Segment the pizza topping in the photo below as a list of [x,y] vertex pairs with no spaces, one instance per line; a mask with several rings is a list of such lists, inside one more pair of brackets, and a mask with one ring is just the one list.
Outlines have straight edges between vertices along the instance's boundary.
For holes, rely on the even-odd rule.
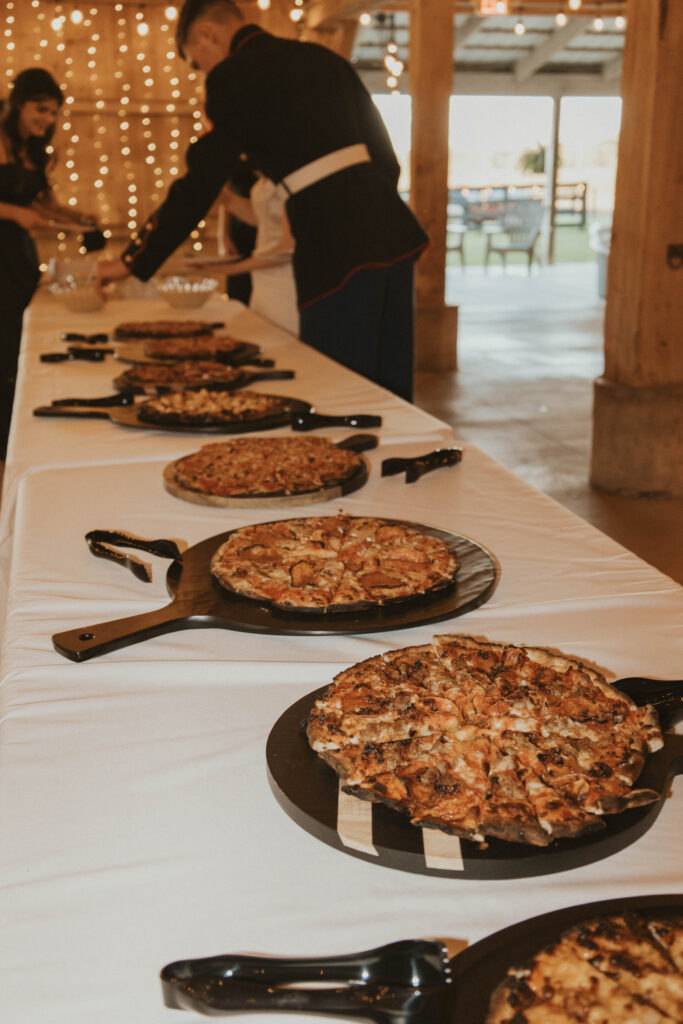
[[528,963],[520,967],[512,967],[493,993],[485,1024],[569,1024],[580,1020],[606,1024],[671,1024],[683,1020],[683,975],[680,968],[669,956],[668,938],[674,936],[679,945],[683,942],[683,916],[673,913],[670,918],[629,912],[582,922],[564,932],[557,941],[543,949]]
[[202,388],[198,390],[180,391],[162,395],[143,402],[138,408],[138,417],[145,421],[173,424],[204,425],[243,422],[262,419],[267,416],[282,412],[287,408],[288,399],[272,395],[266,395],[244,390],[229,392]]
[[138,363],[122,375],[123,380],[130,385],[170,385],[175,384],[194,385],[219,382],[228,383],[241,379],[244,371],[215,361],[205,360],[181,360],[173,363]]
[[202,321],[177,321],[153,320],[151,321],[137,321],[120,323],[115,329],[115,336],[121,338],[139,338],[156,337],[160,338],[173,337],[180,337],[212,333],[213,324]]
[[481,643],[469,637],[436,636],[430,645],[389,652],[355,665],[338,675],[324,697],[315,703],[306,729],[310,745],[340,774],[345,787],[359,796],[385,802],[409,815],[412,823],[437,828],[479,841],[487,835],[540,846],[604,827],[602,817],[657,800],[655,790],[633,788],[648,751],[663,745],[653,708],[639,708],[596,672],[578,661],[537,648]]
[[205,360],[233,354],[244,348],[244,342],[228,336],[201,336],[194,337],[160,338],[145,341],[144,349],[147,356],[153,358],[187,360],[198,359]]
[[[247,527],[234,531],[213,557],[210,570],[226,588],[256,600],[266,600],[284,608],[342,610],[424,595],[454,583],[457,567],[455,557],[443,541],[406,524],[387,524],[386,520],[339,515],[330,517],[315,517]],[[410,547],[419,551],[419,558],[410,562],[410,568],[401,572],[389,571],[390,556],[396,547],[403,549]],[[264,531],[267,538],[265,551],[272,552],[272,558],[258,550],[259,574],[246,571],[252,559],[248,552],[263,539]],[[278,583],[277,592],[273,592],[272,583]]]

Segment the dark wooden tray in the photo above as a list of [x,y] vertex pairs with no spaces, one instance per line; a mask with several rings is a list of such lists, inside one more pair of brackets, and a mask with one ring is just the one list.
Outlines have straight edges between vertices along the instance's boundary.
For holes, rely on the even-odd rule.
[[426,534],[444,540],[455,554],[459,567],[456,584],[417,601],[407,601],[368,610],[318,615],[283,611],[231,593],[220,586],[210,574],[210,561],[217,548],[228,539],[232,530],[209,538],[184,551],[182,563],[173,561],[167,573],[167,587],[173,598],[170,604],[148,613],[62,632],[51,637],[55,648],[63,656],[79,662],[165,633],[192,628],[218,628],[277,635],[300,635],[319,636],[391,631],[444,620],[462,615],[486,602],[495,590],[499,573],[492,555],[480,545],[466,537],[414,523],[408,523]]

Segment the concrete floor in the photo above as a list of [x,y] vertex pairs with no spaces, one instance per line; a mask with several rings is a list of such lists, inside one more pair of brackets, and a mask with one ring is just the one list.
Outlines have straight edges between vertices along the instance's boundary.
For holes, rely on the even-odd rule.
[[423,372],[417,374],[415,403],[452,425],[458,438],[474,443],[524,479],[546,493],[683,585],[683,499],[627,498],[598,493],[588,485],[591,440],[592,382],[603,370],[602,326],[604,303],[597,295],[595,264],[566,264],[535,271],[530,278],[521,268],[512,268],[504,274],[496,268],[485,275],[480,268],[448,268],[447,302],[459,305],[458,371],[450,374]]

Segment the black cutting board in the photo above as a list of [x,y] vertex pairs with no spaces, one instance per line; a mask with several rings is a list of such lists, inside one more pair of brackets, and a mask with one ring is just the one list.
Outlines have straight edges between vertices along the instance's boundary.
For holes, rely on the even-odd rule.
[[[167,572],[167,587],[173,598],[170,604],[148,613],[62,632],[51,637],[55,648],[63,656],[79,662],[170,632],[192,628],[217,628],[276,635],[301,635],[318,636],[390,631],[450,619],[477,608],[490,598],[498,582],[498,569],[492,555],[480,545],[466,537],[416,523],[406,523],[426,534],[442,539],[455,554],[459,568],[455,585],[422,598],[374,608],[364,612],[337,612],[319,615],[280,610],[228,592],[211,577],[209,567],[213,553],[230,537],[230,531],[209,538],[185,550],[182,563],[174,561]],[[391,523],[404,520],[386,520]]]
[[575,868],[609,856],[634,842],[650,828],[662,808],[668,779],[683,772],[683,736],[665,733],[663,748],[648,757],[644,770],[637,782],[638,787],[651,787],[662,794],[660,801],[614,815],[604,815],[606,829],[572,839],[561,839],[544,848],[487,837],[485,850],[471,840],[459,839],[461,862],[452,869],[428,866],[425,856],[423,833],[433,833],[411,825],[407,817],[381,804],[362,801],[372,815],[371,836],[376,855],[344,845],[337,829],[339,777],[309,746],[305,733],[305,722],[313,704],[328,688],[322,687],[300,699],[286,710],[274,725],[267,742],[266,755],[270,786],[277,800],[290,817],[318,839],[348,854],[382,866],[411,872],[455,879],[501,879],[543,875]]

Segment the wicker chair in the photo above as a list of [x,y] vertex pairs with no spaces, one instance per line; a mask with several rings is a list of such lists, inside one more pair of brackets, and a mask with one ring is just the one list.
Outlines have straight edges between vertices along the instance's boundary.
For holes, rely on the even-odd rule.
[[[501,223],[495,224],[485,228],[487,235],[487,244],[484,261],[485,268],[488,268],[489,258],[492,253],[500,255],[504,268],[506,264],[507,253],[520,252],[527,254],[529,272],[531,275],[535,244],[540,233],[543,211],[541,202],[536,200],[522,200],[508,206]],[[507,237],[497,239],[502,234]]]

